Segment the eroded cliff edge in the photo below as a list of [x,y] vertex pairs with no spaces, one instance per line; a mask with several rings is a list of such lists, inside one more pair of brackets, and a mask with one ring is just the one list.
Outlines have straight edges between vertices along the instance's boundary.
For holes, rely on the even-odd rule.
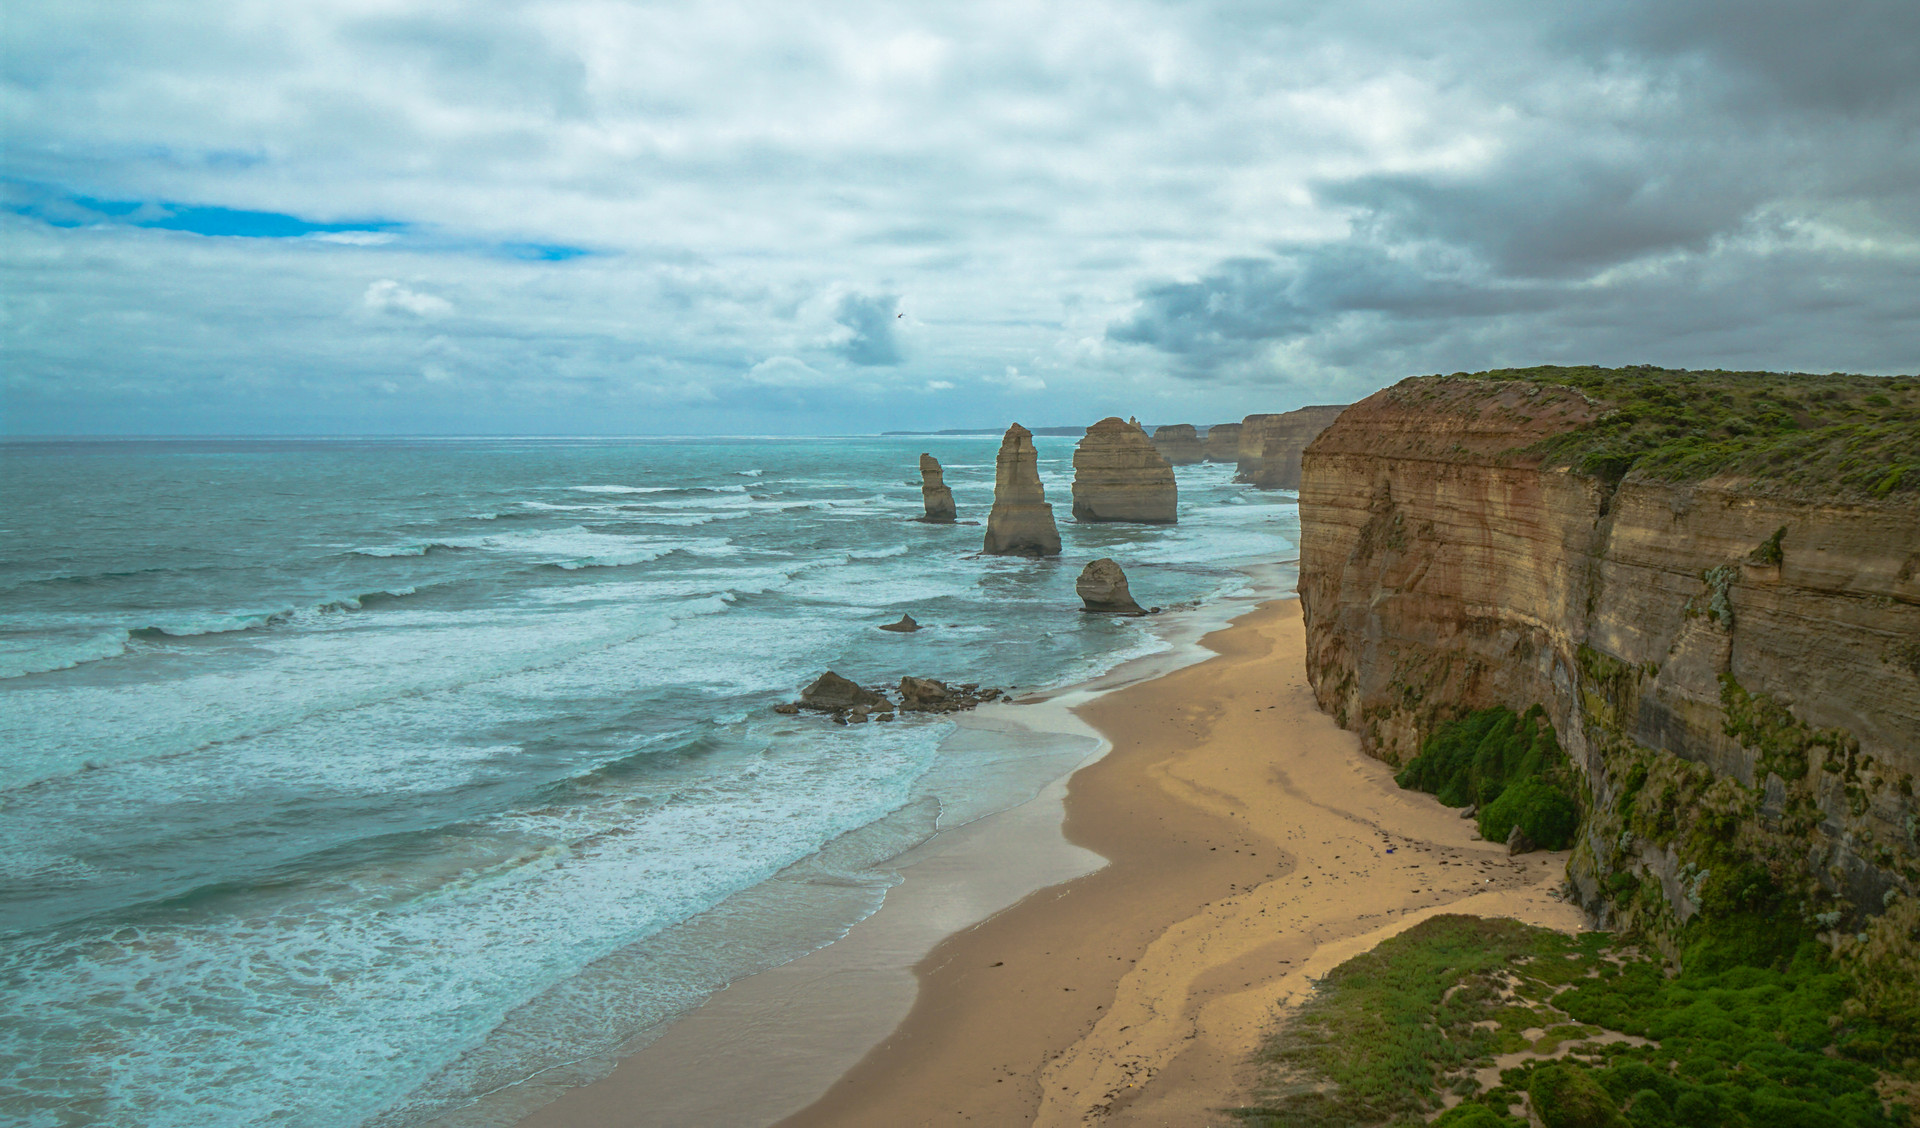
[[1685,922],[1711,893],[1705,859],[1745,858],[1837,931],[1920,885],[1920,524],[1920,381],[1538,368],[1514,373],[1412,378],[1347,409],[1303,454],[1301,581],[1310,677],[1321,704],[1376,757],[1404,764],[1438,724],[1478,707],[1544,705],[1584,781],[1587,818],[1569,875],[1590,910],[1653,930]]

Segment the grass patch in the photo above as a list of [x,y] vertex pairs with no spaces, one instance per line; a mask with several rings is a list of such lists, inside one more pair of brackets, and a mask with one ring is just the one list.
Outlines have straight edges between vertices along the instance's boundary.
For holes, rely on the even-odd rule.
[[1571,767],[1542,708],[1536,704],[1522,716],[1503,706],[1477,711],[1438,728],[1423,744],[1420,753],[1394,777],[1401,787],[1430,792],[1447,806],[1477,805],[1479,833],[1489,841],[1504,842],[1516,824],[1533,841],[1550,850],[1564,849],[1571,844],[1579,823],[1579,809],[1572,786]]
[[1920,378],[1859,375],[1671,370],[1645,366],[1618,368],[1543,366],[1474,373],[1472,378],[1521,381],[1573,387],[1613,408],[1589,425],[1544,440],[1528,449],[1560,464],[1616,483],[1630,472],[1661,480],[1697,480],[1720,475],[1737,475],[1790,492],[1836,493],[1864,499],[1920,498]]
[[[1680,974],[1599,932],[1573,937],[1504,920],[1438,915],[1344,964],[1322,979],[1314,996],[1264,1050],[1260,1104],[1234,1111],[1244,1122],[1264,1128],[1329,1128],[1365,1125],[1423,1126],[1451,1091],[1464,1099],[1433,1122],[1451,1128],[1515,1128],[1523,1092],[1548,1128],[1630,1125],[1640,1128],[1869,1128],[1912,1124],[1909,1108],[1882,1106],[1873,1054],[1887,1033],[1857,1021],[1853,981],[1805,931],[1792,953],[1759,966],[1691,957]],[[1473,1073],[1503,1064],[1495,1056],[1525,1046],[1521,1031],[1544,1027],[1557,1059],[1531,1057],[1501,1070],[1498,1085],[1482,1086]],[[1751,923],[1730,918],[1693,936],[1690,952],[1702,954]]]

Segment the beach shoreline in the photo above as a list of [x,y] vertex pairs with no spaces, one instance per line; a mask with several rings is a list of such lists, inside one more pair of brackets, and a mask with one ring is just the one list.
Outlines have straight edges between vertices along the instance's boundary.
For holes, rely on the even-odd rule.
[[1502,915],[1572,932],[1586,922],[1555,894],[1565,857],[1543,853],[1513,858],[1429,796],[1399,790],[1387,766],[1360,755],[1355,740],[1316,709],[1303,675],[1304,638],[1296,601],[1269,597],[1197,641],[1208,656],[1195,663],[1164,653],[1158,668],[1123,669],[1037,703],[1106,734],[1108,747],[1031,802],[945,833],[899,865],[905,881],[840,941],[792,963],[736,982],[595,1083],[569,1090],[522,1122],[528,1125],[694,1124],[871,1125],[989,1123],[1209,1124],[1249,1086],[1243,1067],[1284,1007],[1305,997],[1315,976],[1438,911]]

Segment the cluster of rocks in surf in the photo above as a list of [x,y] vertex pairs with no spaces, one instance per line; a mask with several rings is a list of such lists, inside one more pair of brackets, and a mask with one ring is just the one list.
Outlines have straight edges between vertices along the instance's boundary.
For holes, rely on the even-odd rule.
[[945,714],[964,711],[995,701],[1008,702],[1012,700],[1000,687],[983,687],[978,683],[950,684],[937,679],[903,676],[892,691],[898,698],[897,706],[886,688],[868,688],[829,670],[804,689],[796,702],[775,706],[774,712],[788,716],[806,712],[826,714],[838,725],[894,721],[900,712]]

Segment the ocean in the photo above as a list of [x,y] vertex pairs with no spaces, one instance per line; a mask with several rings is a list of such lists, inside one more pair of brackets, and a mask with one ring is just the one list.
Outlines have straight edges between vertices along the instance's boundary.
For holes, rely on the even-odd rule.
[[[1073,439],[1039,437],[1040,470],[1066,546],[1057,562],[978,557],[982,526],[919,524],[918,453],[940,458],[963,519],[985,522],[998,437],[891,438],[126,440],[8,442],[0,452],[0,1114],[23,1125],[387,1125],[496,1123],[485,1095],[642,1038],[735,978],[817,949],[876,908],[896,876],[883,863],[944,829],[1026,800],[1093,750],[1084,738],[987,736],[926,715],[855,727],[771,712],[826,668],[872,685],[910,674],[1038,692],[1082,681],[1167,646],[1154,621],[1080,614],[1073,580],[1088,559],[1116,557],[1143,605],[1188,606],[1247,591],[1246,564],[1291,561],[1298,529],[1294,497],[1232,485],[1230,466],[1181,467],[1179,525],[1079,525],[1068,519]],[[906,611],[926,627],[914,635],[877,630]]]

